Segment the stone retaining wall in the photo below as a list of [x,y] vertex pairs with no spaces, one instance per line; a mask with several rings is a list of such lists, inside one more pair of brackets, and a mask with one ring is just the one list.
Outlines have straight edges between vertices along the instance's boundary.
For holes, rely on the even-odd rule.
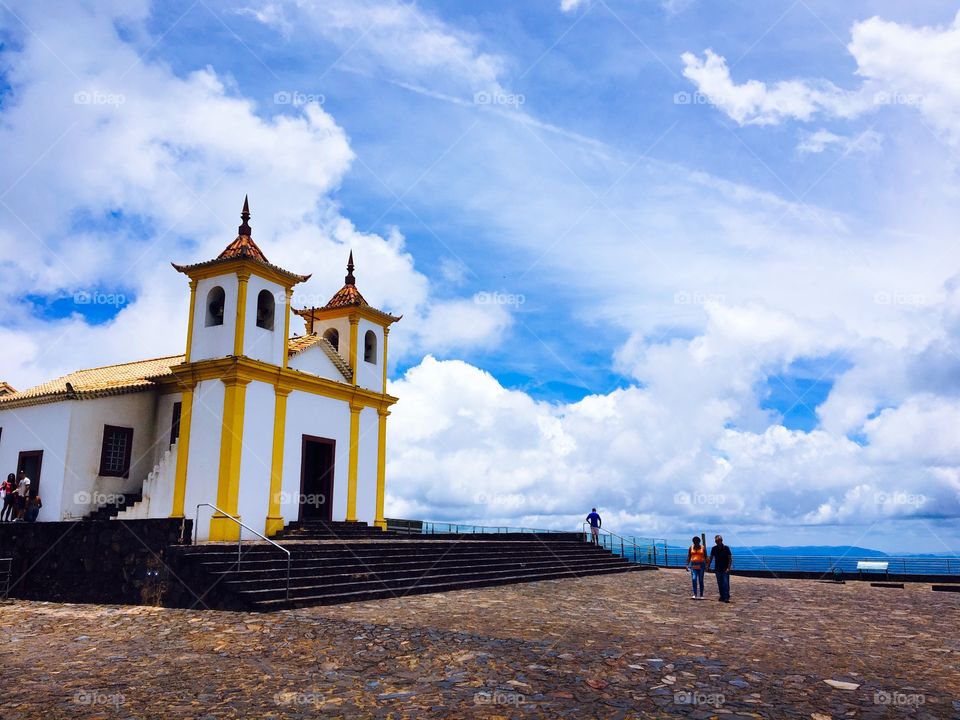
[[143,604],[160,604],[170,578],[166,565],[169,546],[180,544],[182,536],[189,544],[192,531],[192,520],[175,519],[122,520],[21,523],[0,523],[0,557],[13,557],[9,596],[15,598],[67,602]]

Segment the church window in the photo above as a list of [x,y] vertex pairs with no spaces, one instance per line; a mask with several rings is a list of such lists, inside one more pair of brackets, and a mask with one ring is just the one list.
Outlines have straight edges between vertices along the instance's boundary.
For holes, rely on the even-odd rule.
[[257,306],[256,325],[267,330],[274,330],[275,302],[273,294],[267,290],[261,290],[258,295]]
[[223,288],[219,286],[215,286],[209,292],[207,296],[205,326],[215,326],[222,325],[224,317],[225,295]]
[[180,426],[182,406],[182,402],[174,402],[172,411],[171,430],[169,444],[172,445],[178,440],[180,432]]
[[364,339],[364,359],[366,362],[375,364],[377,361],[377,339],[376,335],[372,330],[368,330],[365,334]]
[[132,451],[133,429],[128,428],[105,425],[101,451],[100,470],[99,475],[113,477],[128,477]]
[[324,332],[323,337],[333,346],[334,350],[339,351],[339,334],[336,328],[330,328]]

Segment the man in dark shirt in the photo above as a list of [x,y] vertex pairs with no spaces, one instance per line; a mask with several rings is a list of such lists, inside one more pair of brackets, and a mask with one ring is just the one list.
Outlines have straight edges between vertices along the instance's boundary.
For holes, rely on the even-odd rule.
[[732,568],[733,560],[732,553],[729,547],[724,545],[722,536],[716,534],[715,539],[715,546],[711,549],[708,563],[708,567],[713,564],[719,592],[719,601],[724,602],[730,602],[729,573]]
[[585,519],[589,523],[591,531],[591,542],[594,544],[599,544],[599,532],[602,522],[600,515],[597,512],[594,507]]

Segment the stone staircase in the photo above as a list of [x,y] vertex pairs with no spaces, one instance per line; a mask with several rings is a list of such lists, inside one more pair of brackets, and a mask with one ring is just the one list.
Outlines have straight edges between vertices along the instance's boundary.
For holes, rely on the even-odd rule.
[[98,521],[109,520],[115,517],[126,509],[141,501],[143,495],[127,493],[122,495],[118,494],[119,500],[115,503],[102,505],[82,518],[85,521]]
[[279,542],[283,540],[325,540],[338,539],[349,540],[353,539],[385,537],[385,532],[378,527],[372,527],[365,523],[340,521],[296,521],[289,523],[279,532],[271,538]]
[[158,462],[142,484],[141,492],[134,502],[128,502],[122,511],[117,515],[117,519],[123,520],[146,519],[151,517],[162,518],[169,516],[172,507],[177,455],[177,443],[173,443],[166,449]]
[[[213,543],[171,548],[174,571],[190,593],[177,583],[171,583],[170,605],[264,611],[367,600],[552,579],[581,577],[646,569],[585,542],[579,533],[418,536],[396,535],[369,528],[371,535],[329,540],[307,539],[283,543],[292,552],[289,599],[286,595],[287,562],[285,553],[266,543],[244,544],[240,566],[236,544]],[[311,531],[298,525],[283,539],[289,541],[294,531]]]

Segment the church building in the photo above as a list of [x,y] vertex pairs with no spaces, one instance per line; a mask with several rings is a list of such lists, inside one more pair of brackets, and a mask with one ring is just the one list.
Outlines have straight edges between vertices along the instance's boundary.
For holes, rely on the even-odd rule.
[[[398,399],[387,394],[387,343],[390,326],[400,318],[370,307],[357,288],[351,251],[343,286],[324,307],[291,308],[292,288],[310,278],[271,264],[252,238],[248,204],[245,199],[238,235],[214,260],[173,267],[189,279],[190,302],[184,354],[78,371],[20,392],[5,384],[0,394],[0,473],[24,470],[44,503],[38,521],[75,520],[124,498],[119,518],[196,517],[198,504],[208,503],[216,508],[200,507],[199,539],[236,540],[241,528],[229,515],[269,537],[292,521],[360,521],[384,527],[386,427],[390,408]],[[302,334],[290,335],[292,316],[306,324]]]

